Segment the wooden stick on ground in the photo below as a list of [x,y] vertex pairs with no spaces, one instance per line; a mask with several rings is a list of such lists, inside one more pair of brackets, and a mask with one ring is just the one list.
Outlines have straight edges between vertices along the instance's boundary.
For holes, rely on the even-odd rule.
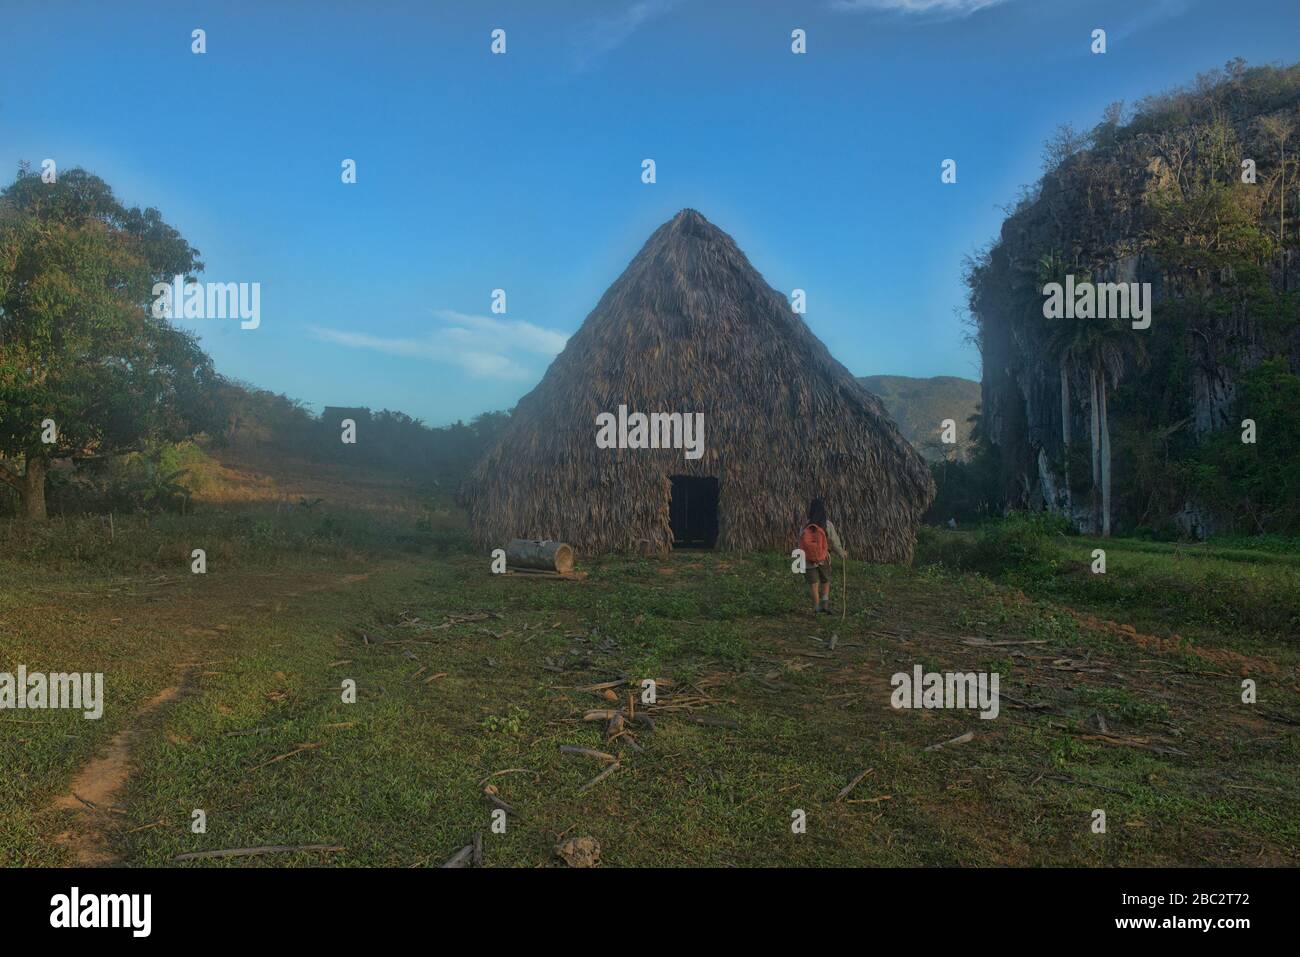
[[578,793],[583,793],[601,782],[621,767],[620,762],[616,761],[597,775],[580,788]]
[[244,736],[261,733],[271,730],[270,726],[243,730],[238,730],[227,732],[222,736],[226,737],[233,737]]
[[926,751],[936,751],[951,745],[966,743],[973,739],[973,732],[968,732],[943,742],[932,745],[924,749]]
[[336,852],[346,850],[343,846],[317,844],[315,845],[266,846],[183,853],[174,857],[174,861],[215,858],[223,858],[253,856],[276,853],[285,853],[307,851]]
[[455,854],[440,866],[443,868],[462,868],[468,866],[472,862],[474,851],[474,844],[467,844],[457,850]]
[[169,822],[163,821],[157,821],[152,823],[133,828],[125,832],[128,833],[132,833],[160,826],[167,826]]
[[302,752],[324,746],[324,742],[312,743],[302,745],[290,752],[275,757],[249,769],[251,771],[283,760]]
[[579,691],[599,691],[610,688],[613,688],[626,683],[628,679],[624,677],[614,680],[581,687],[573,689]]
[[615,763],[617,760],[614,756],[604,752],[589,748],[567,745],[560,745],[560,751],[565,754],[596,759],[608,763]]
[[612,740],[616,740],[630,748],[637,753],[644,753],[645,749],[637,742],[631,732],[624,730]]
[[499,797],[495,786],[488,784],[483,790],[485,800],[492,806],[505,812],[509,815],[517,817],[520,816],[517,810],[511,805]]
[[850,781],[849,784],[839,791],[834,800],[837,803],[844,799],[862,780],[875,769],[869,768],[861,772]]

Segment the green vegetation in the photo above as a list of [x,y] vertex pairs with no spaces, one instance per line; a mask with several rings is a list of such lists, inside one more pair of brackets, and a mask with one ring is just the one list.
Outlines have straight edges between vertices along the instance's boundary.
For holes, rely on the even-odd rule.
[[68,170],[53,184],[22,168],[16,181],[0,193],[0,481],[18,495],[24,516],[37,522],[46,518],[45,481],[52,459],[96,459],[139,448],[143,440],[176,440],[212,425],[215,372],[194,338],[150,313],[153,283],[202,269],[197,252],[155,210],[122,207],[105,182],[79,169]]
[[[1294,644],[1300,633],[1300,541],[1292,539],[1224,540],[1209,544],[1166,543],[1134,539],[1101,539],[1070,534],[1063,518],[1021,513],[971,532],[945,532],[922,528],[918,543],[916,563],[977,572],[1033,595],[1151,629],[1175,632],[1186,638],[1246,651],[1259,642]],[[1093,573],[1094,549],[1105,550],[1106,573]]]
[[[980,399],[980,384],[972,380],[949,376],[918,378],[902,376],[877,375],[859,378],[859,382],[880,399],[906,439],[930,462],[964,459],[971,452],[970,419],[977,411]],[[954,419],[957,442],[953,445],[944,445],[940,439],[941,423],[946,419]]]
[[[1107,576],[1068,570],[1088,560],[1092,540],[1063,535],[1040,519],[999,523],[979,532],[926,531],[919,569],[850,563],[845,617],[810,618],[786,556],[695,553],[582,562],[584,582],[489,575],[486,558],[450,548],[427,528],[434,510],[351,510],[327,502],[281,512],[262,504],[218,513],[198,501],[192,512],[54,521],[43,526],[9,523],[0,537],[0,663],[106,672],[106,717],[96,723],[65,712],[6,712],[0,742],[8,786],[0,794],[0,862],[52,865],[87,859],[167,866],[178,853],[271,844],[324,844],[345,850],[189,863],[182,866],[363,865],[436,866],[480,830],[488,866],[542,864],[560,834],[596,836],[606,865],[1286,864],[1300,852],[1294,698],[1286,688],[1298,653],[1268,609],[1295,597],[1300,551],[1238,547],[1210,550],[1111,540]],[[1002,714],[992,722],[968,712],[892,710],[889,676],[919,663],[929,670],[996,669],[1002,676]],[[78,776],[123,728],[133,728],[128,775],[96,811],[59,796],[87,785]],[[653,731],[633,726],[639,753],[582,716],[592,709],[625,707],[645,676],[659,681]],[[1237,631],[1216,633],[1207,593],[1233,598],[1246,581],[1260,591],[1235,605]],[[559,752],[562,744],[620,753],[620,769],[585,791],[603,765]],[[515,810],[505,834],[490,834],[485,782]],[[210,554],[206,576],[188,573],[188,548],[201,542]],[[1240,705],[1240,674],[1259,677],[1260,705]],[[584,687],[628,676],[614,703]],[[1110,833],[1090,833],[1092,808],[1107,808]],[[808,811],[808,835],[790,834],[791,809]],[[971,729],[975,739],[937,752],[924,749]],[[143,715],[144,704],[171,686],[180,694]],[[836,793],[866,768],[873,771],[841,802]],[[358,703],[342,703],[342,679],[356,680]],[[207,812],[207,833],[190,832],[193,809]]]
[[453,490],[508,421],[508,413],[486,413],[467,423],[433,429],[398,411],[350,410],[366,433],[365,444],[345,445],[339,441],[339,422],[313,416],[300,402],[218,376],[194,337],[153,314],[154,284],[182,276],[189,282],[204,268],[197,251],[153,209],[125,208],[103,180],[81,169],[66,170],[51,184],[23,165],[13,183],[0,191],[0,515],[15,514],[39,523],[48,516],[184,510],[201,487],[206,451],[231,447],[251,457],[284,456],[346,466],[358,465]]
[[[995,469],[946,471],[939,480],[983,487],[991,472],[998,506],[1048,509],[1069,516],[1078,527],[1105,535],[1114,527],[1167,539],[1230,533],[1300,534],[1297,488],[1300,436],[1294,410],[1300,393],[1300,359],[1294,333],[1300,321],[1300,297],[1291,274],[1300,239],[1300,154],[1295,149],[1300,125],[1300,66],[1251,68],[1236,60],[1198,78],[1194,86],[1140,101],[1130,115],[1117,103],[1091,132],[1062,129],[1046,148],[1044,177],[1010,212],[999,241],[972,258],[968,270],[972,332],[984,358],[984,439]],[[1150,283],[1155,301],[1149,329],[1133,329],[1128,321],[1044,319],[1044,285],[1071,275],[1077,281]],[[1255,421],[1255,442],[1242,443],[1242,421]]]
[[[608,865],[1289,865],[1300,853],[1296,670],[1300,665],[1300,384],[1292,341],[1300,304],[1285,276],[1297,237],[1291,131],[1300,71],[1230,66],[1196,90],[1145,101],[1127,123],[1116,108],[1086,137],[1065,131],[1050,147],[1045,182],[1013,214],[1012,241],[976,261],[970,279],[993,408],[942,411],[969,429],[969,455],[931,464],[940,489],[928,519],[960,528],[921,530],[914,567],[836,565],[833,598],[842,615],[813,618],[787,555],[704,553],[582,559],[583,580],[490,574],[454,501],[459,481],[508,420],[501,412],[436,430],[395,411],[352,410],[369,437],[363,448],[338,443],[338,423],[286,398],[220,378],[191,338],[148,316],[150,280],[199,271],[198,254],[152,210],[124,209],[100,179],[72,169],[51,189],[25,170],[0,196],[0,515],[0,565],[0,670],[104,672],[104,719],[64,710],[0,712],[0,863],[172,865],[179,854],[263,845],[325,845],[338,850],[184,865],[437,865],[481,830],[488,866],[543,864],[560,835],[595,835]],[[1041,282],[1064,273],[1100,277],[1138,253],[1156,263],[1169,291],[1141,348],[1122,327],[1041,326]],[[891,675],[918,665],[929,671],[997,671],[1002,695],[1000,716],[891,708]],[[1234,535],[1189,546],[1175,517],[1193,502]],[[505,834],[488,833],[487,783],[515,810]],[[1030,501],[1043,462],[1060,477],[1058,502]],[[1195,399],[1208,369],[1232,381],[1235,398]],[[597,782],[602,764],[561,752],[564,744],[616,754],[619,767]],[[588,714],[613,708],[653,719],[619,732]],[[1242,189],[1237,162],[1244,149],[1258,158],[1260,189]],[[1112,512],[1130,538],[1078,535],[1077,520],[1103,533]],[[899,378],[877,377],[888,403],[905,397]],[[1253,419],[1260,441],[1241,444],[1235,423]],[[1117,220],[1086,231],[1094,208],[1112,209]],[[1110,832],[1090,832],[1095,807],[1107,809]],[[790,833],[793,809],[808,812],[808,834]],[[930,407],[909,429],[914,440],[932,427]],[[190,573],[194,548],[206,552],[206,574]],[[1258,684],[1258,703],[1241,702],[1245,678]],[[40,441],[44,418],[56,420],[58,440]],[[645,678],[658,684],[654,703],[638,698]],[[207,832],[191,831],[194,809],[206,812]],[[1024,402],[1022,381],[1048,401]]]
[[1251,445],[1241,442],[1241,430],[1236,428],[1217,434],[1177,469],[1187,485],[1194,489],[1196,497],[1221,513],[1236,515],[1245,528],[1256,531],[1300,528],[1300,376],[1291,374],[1284,359],[1273,359],[1262,363],[1243,377],[1243,392],[1236,406],[1236,421],[1253,420],[1257,439]]

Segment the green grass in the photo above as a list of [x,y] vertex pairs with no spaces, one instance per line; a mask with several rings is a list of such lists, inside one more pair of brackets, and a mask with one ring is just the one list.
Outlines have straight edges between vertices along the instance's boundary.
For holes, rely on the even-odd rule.
[[[1074,608],[1087,609],[1149,629],[1166,628],[1196,640],[1246,650],[1259,642],[1295,645],[1300,641],[1300,551],[1286,547],[1288,540],[1270,540],[1279,550],[1267,552],[1248,539],[1196,545],[1117,538],[1107,539],[1039,533],[1013,522],[974,533],[923,529],[918,545],[917,564],[980,571],[1002,583]],[[1106,551],[1106,573],[1092,573],[1095,549]]]
[[[93,544],[94,525],[0,562],[0,665],[106,671],[109,707],[99,723],[57,712],[7,713],[31,723],[1,723],[0,862],[62,865],[75,859],[58,835],[95,828],[120,864],[169,865],[178,853],[269,844],[341,844],[345,851],[197,862],[179,866],[436,866],[481,830],[488,866],[533,866],[547,861],[559,836],[596,836],[606,865],[1039,865],[1282,864],[1300,852],[1296,728],[1262,713],[1294,717],[1294,647],[1266,627],[1202,638],[1205,650],[1246,647],[1260,684],[1260,706],[1241,705],[1238,676],[1177,649],[1145,645],[1072,609],[1141,611],[1169,632],[1200,628],[1202,605],[1150,590],[1154,575],[1204,581],[1178,563],[1206,562],[1235,583],[1264,568],[1263,589],[1284,581],[1288,563],[1185,557],[1107,543],[1111,566],[1105,578],[1026,577],[1022,585],[943,563],[911,568],[850,564],[845,618],[811,617],[804,588],[781,555],[692,554],[579,562],[591,576],[577,583],[488,574],[488,558],[449,548],[398,520],[362,522],[328,506],[312,513],[175,516]],[[636,730],[643,753],[622,749],[620,770],[585,792],[601,765],[560,753],[561,744],[620,751],[584,712],[615,706],[582,686],[616,678],[660,683],[656,730]],[[969,712],[892,710],[889,676],[919,663],[929,670],[998,670],[1003,712],[992,722]],[[54,809],[50,803],[119,729],[135,726],[131,775],[108,810]],[[159,545],[212,542],[206,577],[157,559]],[[509,768],[527,768],[490,779],[519,814],[494,834],[481,781]],[[140,724],[133,716],[142,702],[179,680],[184,693]],[[1098,714],[1116,739],[1171,745],[1183,756],[1100,740]],[[737,721],[738,729],[689,723],[689,713]],[[975,740],[936,752],[924,748],[971,730]],[[874,769],[843,802],[835,794],[864,768]],[[1089,542],[1051,543],[1063,563]],[[1090,813],[1107,810],[1108,834],[1092,834]],[[807,834],[790,833],[792,810],[808,813]],[[207,833],[191,833],[193,810],[206,811]],[[358,702],[343,703],[343,679],[356,681]],[[326,520],[345,530],[336,538],[319,532]],[[975,639],[1040,643],[982,646]]]

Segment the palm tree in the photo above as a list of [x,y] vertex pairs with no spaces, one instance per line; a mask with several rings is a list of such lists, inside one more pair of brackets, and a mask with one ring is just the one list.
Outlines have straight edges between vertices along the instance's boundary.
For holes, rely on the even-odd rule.
[[[1072,520],[1073,508],[1070,475],[1071,416],[1070,412],[1071,372],[1079,365],[1073,342],[1075,331],[1072,324],[1059,326],[1048,338],[1048,353],[1059,369],[1061,392],[1061,430],[1063,446],[1063,470],[1064,504],[1067,516]],[[1063,283],[1068,269],[1062,258],[1053,251],[1038,261],[1039,282],[1044,285],[1053,282]]]
[[1137,334],[1122,321],[1091,319],[1062,320],[1049,339],[1049,353],[1057,358],[1062,374],[1063,429],[1067,445],[1066,458],[1068,463],[1068,392],[1070,377],[1086,378],[1089,387],[1093,530],[1099,529],[1104,537],[1109,537],[1111,513],[1111,447],[1107,400],[1107,387],[1116,388],[1127,366],[1143,367],[1146,362],[1146,349]]
[[[1128,364],[1145,366],[1147,353],[1141,339],[1123,321],[1078,318],[1052,320],[1047,342],[1047,353],[1058,367],[1061,386],[1061,415],[1064,452],[1063,478],[1065,487],[1065,508],[1073,514],[1070,468],[1072,434],[1071,383],[1086,380],[1089,392],[1091,461],[1091,502],[1093,530],[1109,538],[1111,510],[1111,449],[1107,400],[1107,383],[1116,388]],[[1068,265],[1062,256],[1053,251],[1038,261],[1038,274],[1041,284],[1053,282],[1064,284],[1068,273],[1075,272],[1078,281],[1092,281],[1091,273]]]
[[1278,114],[1263,116],[1257,121],[1264,133],[1279,149],[1279,161],[1276,179],[1279,187],[1279,200],[1278,215],[1279,221],[1278,244],[1281,255],[1282,281],[1282,288],[1286,289],[1288,257],[1285,245],[1286,226],[1285,213],[1286,209],[1288,160],[1286,153],[1287,142],[1296,130],[1294,124]]

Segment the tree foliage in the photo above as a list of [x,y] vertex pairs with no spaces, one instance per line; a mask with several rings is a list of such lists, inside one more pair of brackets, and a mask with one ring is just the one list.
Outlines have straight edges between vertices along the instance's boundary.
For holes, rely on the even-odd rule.
[[43,517],[43,481],[38,480],[50,459],[104,456],[139,448],[149,439],[178,439],[208,426],[218,417],[213,367],[193,336],[150,314],[152,284],[178,274],[188,276],[202,269],[197,252],[153,209],[126,208],[103,180],[78,168],[66,171],[50,184],[23,167],[14,182],[0,193],[0,478],[19,489],[30,517]]

